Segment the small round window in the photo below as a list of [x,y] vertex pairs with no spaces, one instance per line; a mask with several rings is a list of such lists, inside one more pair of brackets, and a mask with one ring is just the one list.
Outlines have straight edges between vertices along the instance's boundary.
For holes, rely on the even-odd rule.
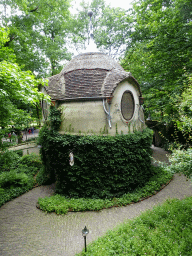
[[124,119],[128,121],[129,120],[133,117],[135,106],[135,104],[133,96],[131,92],[129,91],[125,91],[123,94],[121,101],[121,112],[123,116]]

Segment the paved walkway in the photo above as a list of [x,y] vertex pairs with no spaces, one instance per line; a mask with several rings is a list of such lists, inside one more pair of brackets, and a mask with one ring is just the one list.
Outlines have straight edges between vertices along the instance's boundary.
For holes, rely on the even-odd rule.
[[[99,212],[81,212],[75,213],[71,212],[66,215],[58,216],[55,213],[47,214],[37,209],[36,206],[37,199],[40,197],[48,196],[53,193],[53,187],[49,186],[42,186],[34,189],[10,202],[9,202],[0,208],[0,255],[3,256],[44,256],[48,255],[55,256],[73,256],[84,248],[84,241],[81,232],[85,225],[86,225],[90,232],[87,238],[87,242],[89,243],[101,236],[108,230],[123,222],[127,219],[134,218],[147,209],[151,209],[155,205],[160,204],[169,198],[177,198],[181,199],[187,196],[192,196],[192,184],[183,176],[175,175],[173,180],[165,188],[155,195],[141,202],[124,207],[106,209]],[[154,157],[158,160],[162,160],[167,161],[166,154],[162,149],[153,147]]]

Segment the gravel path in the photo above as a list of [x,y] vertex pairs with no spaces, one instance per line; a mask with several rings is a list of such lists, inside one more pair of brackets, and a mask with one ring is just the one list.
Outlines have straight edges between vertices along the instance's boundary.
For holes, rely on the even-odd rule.
[[[71,212],[66,215],[58,216],[55,213],[47,214],[37,209],[36,204],[38,198],[48,196],[52,194],[54,190],[53,186],[42,186],[36,188],[6,204],[0,208],[0,256],[36,256],[40,255],[63,256],[73,256],[82,250],[84,246],[83,238],[81,232],[85,225],[87,226],[90,232],[87,238],[87,244],[104,234],[108,230],[113,228],[127,219],[134,218],[147,209],[151,209],[154,206],[163,202],[169,198],[177,198],[181,199],[187,196],[192,196],[192,184],[183,176],[175,175],[173,180],[165,188],[155,195],[141,202],[124,207],[106,209],[99,212],[82,212],[75,213]],[[156,160],[167,161],[166,152],[162,149],[153,147],[153,155]]]

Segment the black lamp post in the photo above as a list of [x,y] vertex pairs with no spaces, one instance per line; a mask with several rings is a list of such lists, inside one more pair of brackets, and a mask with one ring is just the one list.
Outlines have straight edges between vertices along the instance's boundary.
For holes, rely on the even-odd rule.
[[86,227],[85,225],[85,227],[82,231],[82,234],[84,238],[85,248],[85,253],[87,251],[86,248],[86,236],[88,235],[89,231]]

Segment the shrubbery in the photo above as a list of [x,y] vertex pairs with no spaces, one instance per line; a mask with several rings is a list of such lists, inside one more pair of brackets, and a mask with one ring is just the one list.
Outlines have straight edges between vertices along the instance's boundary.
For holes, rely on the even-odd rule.
[[29,181],[29,177],[24,173],[18,173],[13,170],[9,171],[11,172],[4,172],[0,174],[0,187],[3,188],[14,187],[19,186],[23,186],[27,185]]
[[38,200],[39,208],[44,211],[49,212],[54,212],[57,214],[65,214],[70,211],[98,211],[102,209],[107,208],[127,205],[133,202],[137,202],[144,198],[148,197],[156,193],[161,189],[163,185],[167,184],[171,179],[173,175],[169,172],[167,172],[161,168],[154,167],[156,173],[150,179],[142,188],[139,188],[134,191],[130,193],[124,194],[122,197],[109,199],[97,199],[77,198],[79,199],[72,198],[70,199],[58,194],[54,195],[50,197],[40,198]]
[[39,173],[42,167],[42,163],[39,155],[32,154],[30,155],[21,156],[21,152],[16,151],[7,151],[0,153],[0,165],[1,169],[0,176],[0,206],[12,199],[22,194],[31,189],[36,185],[40,185],[42,180],[38,180],[38,183],[35,179],[35,175]]
[[42,167],[42,163],[39,155],[32,153],[30,155],[26,155],[22,156],[19,162],[20,164],[25,165],[28,167],[34,167],[40,169]]
[[[55,178],[57,183],[56,190],[59,193],[64,194],[70,197],[106,198],[118,197],[137,188],[145,184],[153,174],[153,170],[151,167],[151,153],[152,134],[151,130],[147,129],[141,132],[135,132],[134,134],[111,136],[95,136],[61,135],[53,130],[44,127],[40,136],[40,142],[42,146],[40,151],[45,169],[45,172],[53,182]],[[70,152],[73,152],[75,161],[74,165],[70,167],[69,160],[69,156]]]
[[187,150],[180,150],[178,149],[173,151],[172,155],[169,158],[169,160],[171,164],[166,167],[166,168],[174,173],[181,173],[185,175],[186,177],[191,178],[192,178],[192,148],[188,148]]
[[20,157],[19,156],[16,152],[12,151],[10,151],[6,150],[6,151],[0,153],[0,172],[6,171],[10,171],[10,169],[15,167],[15,166],[18,162]]

